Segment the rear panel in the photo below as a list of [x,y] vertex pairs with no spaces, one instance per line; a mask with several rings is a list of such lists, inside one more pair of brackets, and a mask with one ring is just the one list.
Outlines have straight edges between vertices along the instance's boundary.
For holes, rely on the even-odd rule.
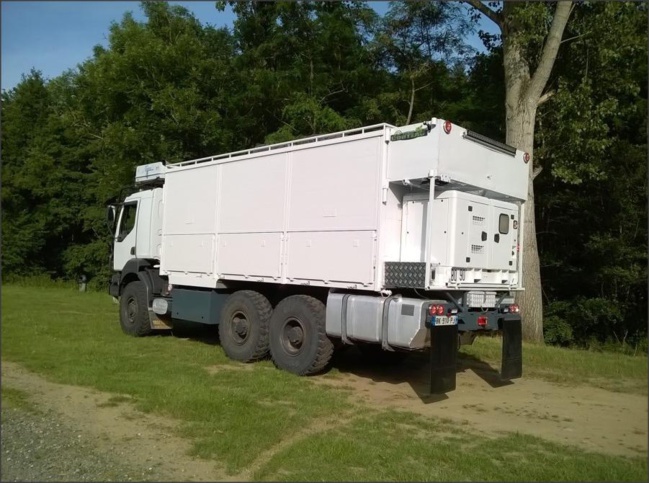
[[[433,225],[430,232],[432,237],[431,252],[431,263],[435,268],[437,278],[436,282],[444,284],[444,269],[448,269],[446,277],[454,270],[471,275],[471,282],[490,284],[497,283],[502,284],[505,279],[508,286],[512,275],[517,274],[518,205],[454,190],[436,192],[432,209]],[[403,196],[403,209],[401,262],[425,262],[425,232],[427,223],[428,197],[427,192]]]

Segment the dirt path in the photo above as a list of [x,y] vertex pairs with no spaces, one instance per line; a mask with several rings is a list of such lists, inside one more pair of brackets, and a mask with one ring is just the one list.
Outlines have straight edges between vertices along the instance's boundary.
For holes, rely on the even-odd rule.
[[[445,418],[467,424],[469,429],[487,433],[516,431],[598,452],[619,455],[647,455],[647,398],[643,396],[617,393],[589,387],[567,387],[538,380],[525,378],[508,385],[498,385],[492,373],[465,368],[458,374],[457,389],[446,397],[430,398],[425,396],[427,366],[420,359],[411,358],[398,368],[381,369],[360,359],[352,353],[334,361],[341,373],[309,378],[315,383],[350,389],[351,397],[377,408],[392,407],[424,415]],[[260,455],[251,467],[239,475],[228,475],[217,462],[201,460],[187,456],[191,442],[177,436],[175,423],[167,418],[137,412],[127,398],[75,386],[51,383],[14,363],[2,361],[2,385],[29,393],[32,405],[57,415],[101,451],[118,456],[124,463],[143,472],[152,471],[165,477],[157,481],[245,481],[280,449],[310,435],[336,426],[340,421],[316,421],[314,426]]]
[[556,442],[578,446],[586,450],[616,455],[647,455],[648,400],[646,396],[612,392],[588,386],[565,386],[525,377],[503,385],[496,373],[485,365],[476,368],[466,361],[460,362],[460,371],[457,375],[457,389],[446,396],[436,397],[426,396],[429,370],[426,358],[413,355],[400,366],[379,368],[361,357],[350,349],[334,363],[342,373],[336,377],[312,378],[317,383],[353,389],[353,397],[379,408],[388,406],[428,416],[440,417],[468,423],[470,428],[485,432],[515,431],[532,435]]
[[135,410],[128,401],[116,403],[113,395],[80,387],[51,383],[13,363],[2,360],[2,385],[23,391],[30,395],[30,402],[43,411],[53,410],[65,424],[79,429],[84,438],[90,438],[98,449],[111,453],[118,453],[127,465],[145,470],[152,468],[165,479],[157,481],[230,481],[232,477],[227,477],[225,473],[216,463],[193,458],[186,455],[191,442],[174,435],[174,423],[169,419],[142,413]]

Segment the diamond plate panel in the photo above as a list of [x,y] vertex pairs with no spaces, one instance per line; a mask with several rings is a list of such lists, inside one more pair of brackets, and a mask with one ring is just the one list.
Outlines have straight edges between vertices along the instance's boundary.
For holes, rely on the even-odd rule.
[[425,284],[425,270],[426,264],[423,262],[385,262],[385,286],[392,288],[402,287],[405,288],[423,288]]

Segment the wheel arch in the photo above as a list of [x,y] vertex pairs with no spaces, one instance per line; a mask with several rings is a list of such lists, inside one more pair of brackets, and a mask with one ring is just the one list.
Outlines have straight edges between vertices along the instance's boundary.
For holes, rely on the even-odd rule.
[[160,294],[163,290],[166,282],[159,274],[159,269],[154,267],[154,261],[145,259],[131,259],[125,265],[123,270],[120,275],[119,290],[119,296],[123,293],[125,287],[129,284],[135,281],[141,281],[145,284],[149,301],[150,303],[156,294]]

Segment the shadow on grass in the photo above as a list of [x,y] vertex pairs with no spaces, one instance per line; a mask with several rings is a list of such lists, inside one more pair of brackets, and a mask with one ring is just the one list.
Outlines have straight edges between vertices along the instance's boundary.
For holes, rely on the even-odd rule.
[[[331,366],[341,373],[347,373],[377,382],[387,383],[396,385],[406,383],[410,385],[421,401],[427,404],[449,399],[446,394],[430,394],[430,361],[428,352],[414,352],[408,355],[403,361],[396,363],[379,363],[375,360],[364,355],[354,347],[349,347],[335,353]],[[471,355],[460,353],[457,362],[457,373],[462,373],[470,369],[494,389],[513,384],[508,380],[502,380],[499,371],[493,367],[489,363]]]
[[[406,383],[410,385],[421,401],[427,404],[439,402],[450,398],[445,394],[430,394],[430,357],[428,351],[410,353],[400,362],[378,362],[376,359],[363,354],[355,346],[347,346],[335,351],[330,366],[326,370],[336,369],[341,373],[347,373],[376,382],[382,382],[396,385]],[[211,345],[219,345],[218,329],[217,325],[210,325],[174,320],[174,328],[170,331],[161,331],[159,335],[186,339]],[[457,361],[457,373],[462,373],[470,369],[494,389],[512,384],[510,380],[501,380],[499,371],[487,362],[472,355],[460,352]]]
[[460,352],[458,360],[458,370],[463,372],[468,369],[472,370],[477,375],[486,382],[493,388],[497,388],[513,384],[512,380],[504,380],[501,378],[499,370],[495,368],[490,364],[475,356]]
[[197,323],[173,319],[173,329],[169,330],[161,330],[156,332],[156,335],[179,338],[204,343],[210,345],[219,345],[218,326],[209,324]]

